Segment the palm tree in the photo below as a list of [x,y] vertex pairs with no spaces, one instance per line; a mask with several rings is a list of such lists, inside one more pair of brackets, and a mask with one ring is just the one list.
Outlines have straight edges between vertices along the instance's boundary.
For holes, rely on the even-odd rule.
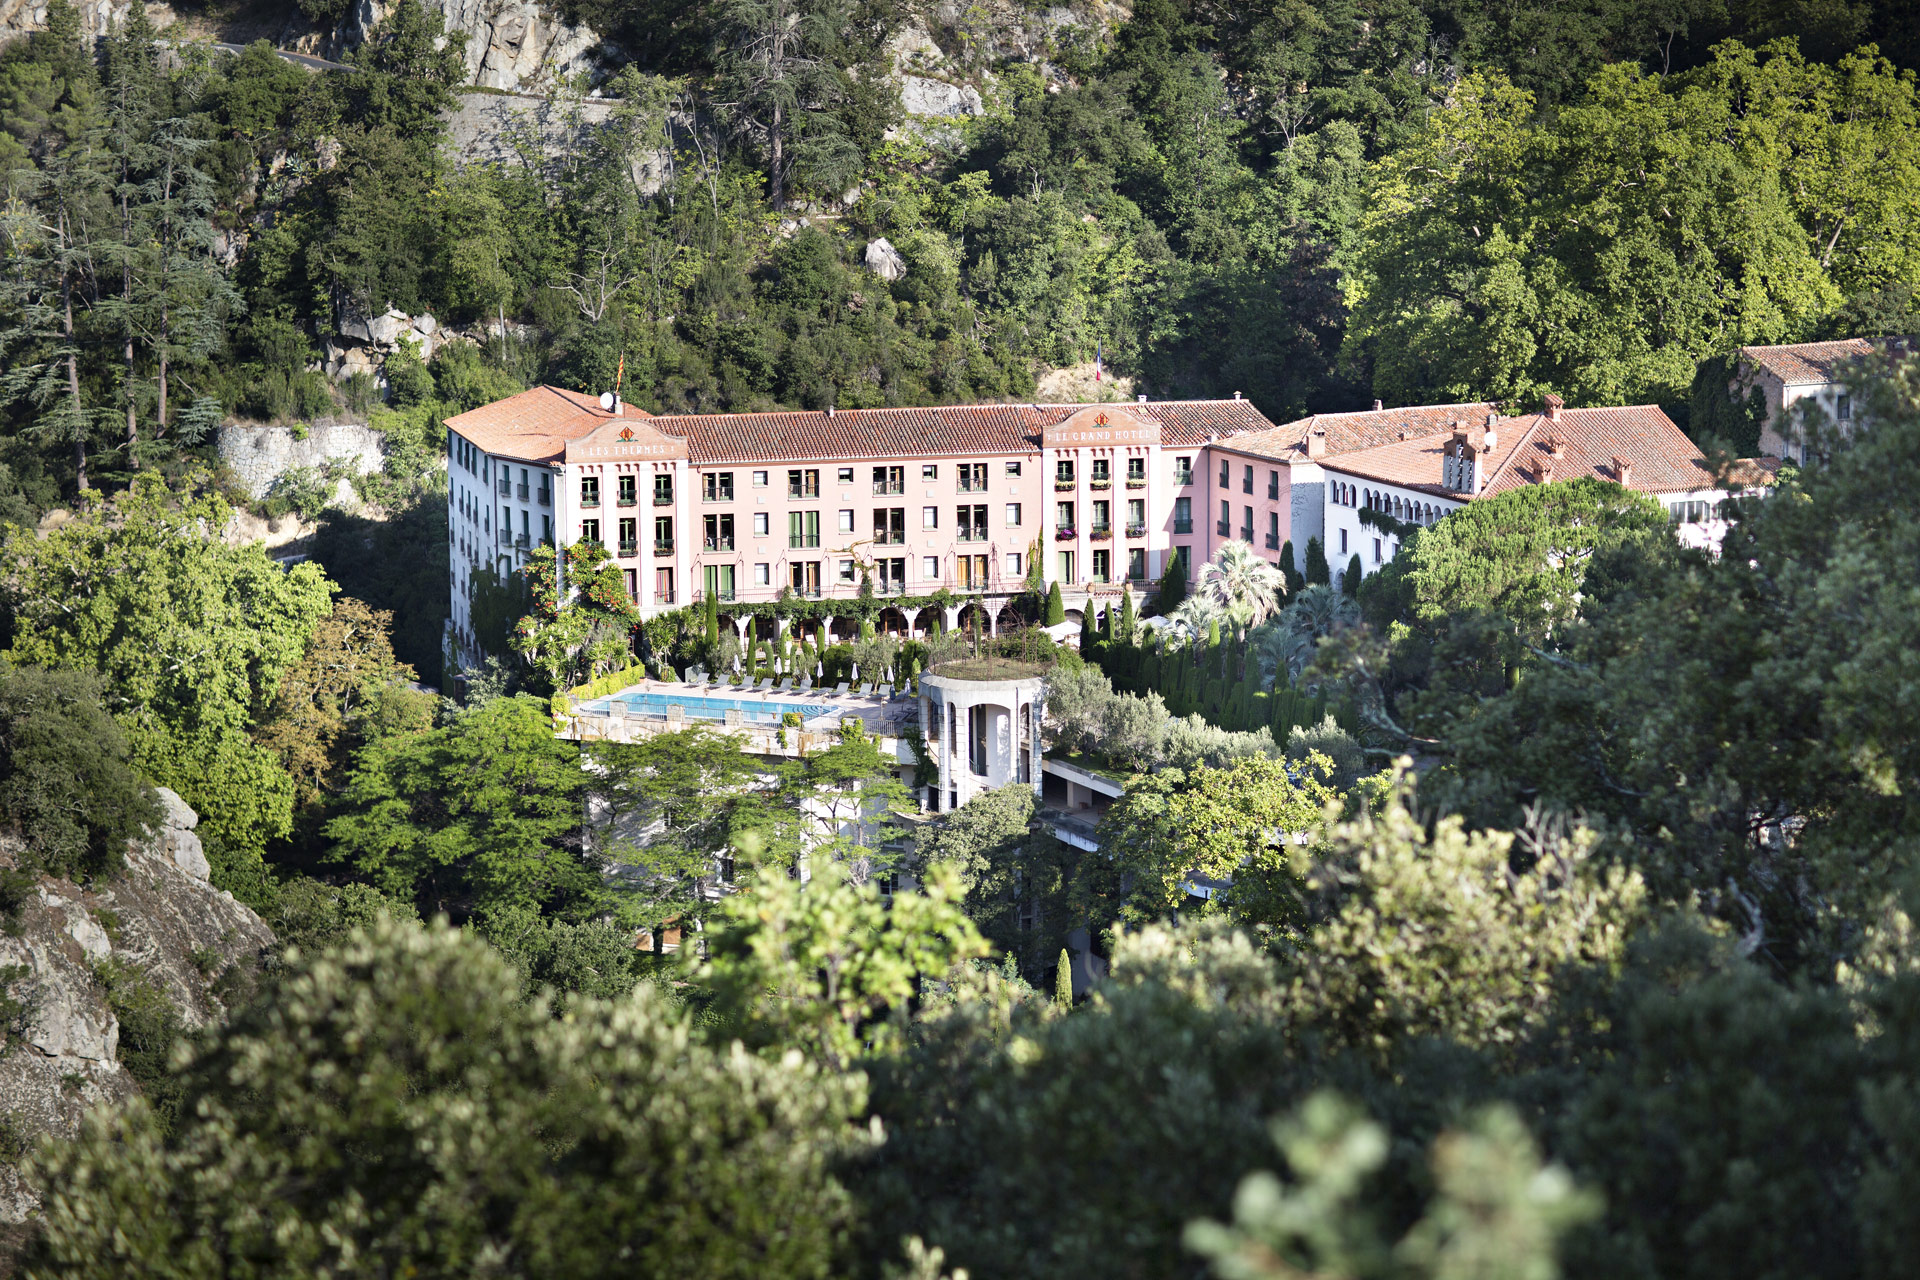
[[1168,618],[1171,624],[1170,633],[1175,640],[1197,643],[1203,640],[1214,622],[1228,620],[1222,607],[1211,597],[1199,594],[1187,596]]
[[1222,545],[1214,560],[1202,565],[1197,574],[1194,597],[1211,599],[1224,617],[1245,628],[1257,626],[1279,611],[1286,589],[1286,580],[1280,569],[1260,557],[1250,543],[1233,539]]
[[1357,624],[1360,620],[1359,603],[1338,589],[1326,584],[1313,584],[1302,589],[1279,615],[1274,626],[1261,638],[1257,655],[1269,680],[1276,681],[1283,670],[1290,682],[1295,682],[1314,658],[1320,638]]

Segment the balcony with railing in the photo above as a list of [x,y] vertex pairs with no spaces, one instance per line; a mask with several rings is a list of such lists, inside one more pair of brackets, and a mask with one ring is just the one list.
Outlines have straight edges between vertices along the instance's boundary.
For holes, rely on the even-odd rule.
[[597,509],[600,505],[597,492],[591,495],[583,494],[580,501],[580,505],[582,509]]
[[519,501],[528,501],[530,497],[530,485],[526,482],[519,482],[516,487],[516,495]]
[[897,481],[875,481],[872,486],[872,495],[877,496],[896,496],[904,494],[904,479]]
[[1267,491],[1267,499],[1271,501],[1277,501],[1280,497],[1280,492],[1277,480],[1270,480]]
[[675,593],[669,589],[667,590],[656,590],[654,597],[655,602],[659,604],[673,604],[675,601]]
[[704,540],[704,549],[709,552],[731,552],[734,548],[734,539],[730,537],[711,537]]
[[1137,539],[1146,537],[1146,525],[1142,523],[1129,523],[1126,527],[1125,536],[1130,539]]
[[1180,519],[1176,518],[1173,522],[1173,533],[1178,534],[1191,534],[1193,530],[1193,523],[1191,519]]
[[1254,531],[1251,526],[1243,525],[1240,530],[1239,536],[1240,540],[1251,543],[1254,537]]
[[958,479],[957,490],[958,494],[979,494],[988,492],[988,482],[984,479],[971,479],[963,475]]
[[1133,477],[1129,476],[1126,481],[1126,488],[1130,490],[1140,490],[1146,488],[1147,482],[1144,477]]
[[505,477],[498,479],[497,484],[499,496],[505,497],[510,495],[511,491],[511,482]]
[[973,526],[961,526],[956,532],[956,541],[962,543],[976,543],[988,541],[988,535],[984,529]]
[[671,555],[676,545],[672,539],[664,540],[656,538],[653,543],[653,551],[656,556]]
[[1176,469],[1173,474],[1173,483],[1177,486],[1184,487],[1193,485],[1193,474],[1191,469]]
[[1271,532],[1265,535],[1265,545],[1266,549],[1276,551],[1280,549],[1280,540],[1277,534]]
[[617,506],[624,508],[629,508],[637,505],[637,495],[631,492],[621,492],[617,498]]
[[1101,478],[1097,478],[1090,481],[1089,488],[1095,491],[1106,491],[1111,489],[1112,483],[1110,479]]
[[515,536],[514,545],[520,549],[528,549],[530,546],[530,539],[528,533],[521,533]]
[[1066,541],[1075,540],[1078,536],[1075,528],[1071,526],[1057,526],[1055,535],[1057,541]]
[[1101,542],[1110,541],[1112,537],[1112,529],[1110,525],[1096,524],[1091,527],[1090,534],[1091,541]]
[[1221,520],[1216,522],[1216,531],[1219,536],[1229,536],[1231,532],[1231,525],[1229,520]]
[[1076,490],[1078,486],[1076,481],[1071,479],[1059,479],[1057,478],[1054,483],[1055,492],[1072,492]]
[[671,506],[674,502],[674,494],[670,491],[655,490],[652,496],[652,505],[656,507]]
[[537,491],[537,504],[543,507],[547,507],[551,506],[551,489],[544,486]]
[[622,558],[632,558],[638,555],[638,540],[623,540],[618,545],[618,555]]
[[821,494],[817,483],[812,485],[804,485],[788,484],[788,497],[789,501],[817,500]]

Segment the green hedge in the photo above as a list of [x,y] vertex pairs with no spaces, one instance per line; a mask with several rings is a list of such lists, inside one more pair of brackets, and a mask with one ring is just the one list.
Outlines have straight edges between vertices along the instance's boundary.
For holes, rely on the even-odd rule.
[[609,695],[636,683],[646,677],[646,668],[639,663],[601,677],[587,683],[555,694],[550,705],[556,721],[564,719],[572,714],[572,707],[578,703]]

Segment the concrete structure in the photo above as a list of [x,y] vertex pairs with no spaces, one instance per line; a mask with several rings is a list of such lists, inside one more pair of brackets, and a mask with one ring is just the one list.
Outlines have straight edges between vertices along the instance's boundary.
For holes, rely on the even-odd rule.
[[384,454],[382,433],[362,424],[315,424],[299,427],[224,425],[216,430],[215,448],[219,459],[237,476],[251,497],[257,500],[269,496],[278,480],[298,468],[321,469],[332,463],[341,464],[359,475],[372,474],[382,469]]
[[1031,786],[1037,799],[1041,793],[1045,688],[1043,670],[997,657],[951,661],[920,677],[921,731],[940,776],[926,807],[939,812],[960,808],[980,792],[1018,783]]
[[[938,590],[978,600],[990,633],[1020,590],[1037,553],[1045,578],[1062,583],[1072,612],[1128,583],[1143,592],[1179,553],[1189,571],[1226,539],[1193,512],[1207,509],[1214,486],[1203,459],[1213,440],[1274,428],[1244,399],[1096,405],[976,405],[933,408],[656,417],[612,401],[544,386],[448,420],[452,612],[456,637],[471,645],[471,575],[485,564],[510,574],[541,548],[584,539],[602,542],[622,569],[630,596],[645,614],[712,596],[722,605],[774,601],[786,593],[805,599],[854,599],[865,576],[881,596],[919,599],[882,611],[876,622],[885,631],[909,635],[929,628]],[[969,606],[958,598],[939,621],[955,626]],[[727,616],[743,635],[751,620],[743,613]]]
[[1906,354],[1916,349],[1914,338],[1890,337],[1741,348],[1728,391],[1736,403],[1745,403],[1753,391],[1759,390],[1766,410],[1759,442],[1760,454],[1805,463],[1807,455],[1798,416],[1813,406],[1843,432],[1850,431],[1858,420],[1849,378],[1852,364],[1878,354]]
[[[1683,543],[1714,551],[1725,528],[1720,509],[1728,495],[1703,454],[1657,406],[1568,409],[1552,394],[1537,413],[1506,417],[1483,405],[1480,418],[1455,418],[1443,430],[1399,439],[1322,461],[1325,548],[1337,582],[1356,554],[1366,575],[1392,560],[1401,540],[1394,531],[1362,513],[1376,513],[1402,525],[1426,527],[1470,502],[1525,487],[1584,476],[1608,480],[1654,497],[1667,507]],[[1770,468],[1749,461],[1735,474],[1755,490],[1770,479]]]

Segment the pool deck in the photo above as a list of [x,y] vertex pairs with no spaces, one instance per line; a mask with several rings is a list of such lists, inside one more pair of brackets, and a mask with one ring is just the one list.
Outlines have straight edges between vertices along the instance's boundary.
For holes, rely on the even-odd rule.
[[[578,705],[564,722],[559,735],[579,741],[634,741],[662,732],[675,732],[694,724],[746,737],[749,753],[795,757],[831,747],[847,718],[859,718],[868,734],[894,741],[883,748],[911,755],[899,734],[918,717],[918,701],[910,696],[887,698],[850,693],[836,697],[831,689],[761,690],[739,686],[646,681]],[[729,707],[718,717],[672,714],[680,708],[644,708],[621,702],[629,694],[654,696],[691,703],[709,700],[765,705],[767,718],[759,719]],[[798,728],[781,725],[779,715],[792,703],[805,703],[811,710]]]

